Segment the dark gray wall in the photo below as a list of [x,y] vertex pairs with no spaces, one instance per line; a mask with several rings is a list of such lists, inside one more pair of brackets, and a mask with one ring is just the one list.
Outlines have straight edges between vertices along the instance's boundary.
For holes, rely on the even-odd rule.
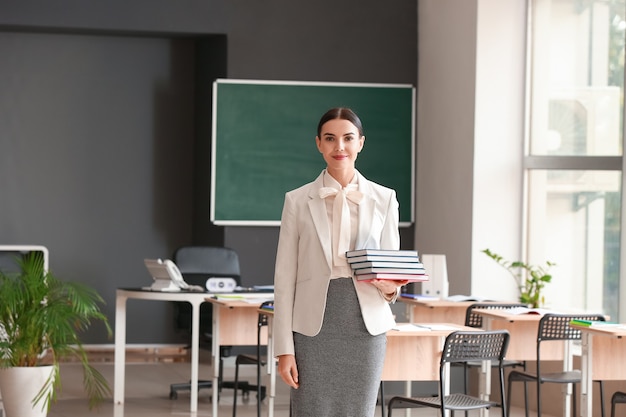
[[[113,325],[116,287],[148,285],[150,279],[142,263],[143,257],[169,257],[177,246],[188,244],[223,244],[240,252],[244,284],[271,283],[278,228],[216,227],[208,224],[208,178],[210,155],[210,83],[214,77],[285,80],[403,83],[417,84],[417,1],[399,0],[389,4],[371,0],[300,2],[285,1],[206,1],[120,0],[98,4],[86,1],[0,1],[0,190],[0,244],[44,244],[51,250],[51,269],[59,275],[94,285],[108,302],[105,309]],[[128,343],[176,341],[169,305],[162,303],[130,301],[129,306]],[[88,343],[108,342],[101,328],[94,328],[85,338]],[[402,231],[403,248],[413,245],[413,227]]]

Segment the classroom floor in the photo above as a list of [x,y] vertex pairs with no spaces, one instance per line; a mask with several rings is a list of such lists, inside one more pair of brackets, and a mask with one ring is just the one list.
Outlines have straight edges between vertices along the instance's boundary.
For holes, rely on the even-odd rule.
[[[114,406],[111,398],[104,402],[98,410],[89,411],[82,390],[82,371],[78,364],[63,364],[61,370],[63,388],[59,399],[51,408],[48,417],[85,417],[89,415],[111,417],[186,417],[211,416],[210,390],[201,390],[199,396],[198,411],[195,415],[189,411],[189,393],[181,392],[177,400],[169,400],[169,384],[187,381],[189,377],[189,364],[184,362],[172,363],[157,363],[129,363],[126,368],[126,382],[125,405]],[[288,390],[283,382],[277,384],[277,396],[275,400],[275,417],[288,417]],[[241,402],[237,408],[237,417],[256,417],[255,393],[251,393],[249,402]],[[232,390],[224,390],[220,399],[219,416],[232,416]],[[103,363],[95,365],[109,381],[113,381],[113,363]],[[424,409],[411,411],[412,417],[437,417],[436,410]],[[227,380],[234,375],[234,365],[233,358],[226,358],[224,373]],[[240,372],[243,376],[243,380],[254,381],[254,367],[244,365]],[[205,364],[200,364],[200,375],[210,375],[210,367]],[[510,417],[520,417],[524,415],[522,409],[513,409]],[[267,399],[263,404],[262,415],[267,417]],[[500,409],[495,409],[489,414],[500,417]],[[380,407],[377,407],[377,417],[381,416]],[[476,417],[478,412],[469,414]],[[403,417],[405,413],[397,413]]]

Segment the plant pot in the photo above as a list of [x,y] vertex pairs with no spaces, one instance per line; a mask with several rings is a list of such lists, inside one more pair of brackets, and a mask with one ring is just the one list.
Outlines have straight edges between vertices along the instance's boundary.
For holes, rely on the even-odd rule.
[[46,417],[48,410],[46,405],[45,396],[36,404],[32,404],[35,399],[47,380],[52,374],[54,366],[38,366],[36,367],[13,367],[4,369],[0,369],[0,392],[6,417]]

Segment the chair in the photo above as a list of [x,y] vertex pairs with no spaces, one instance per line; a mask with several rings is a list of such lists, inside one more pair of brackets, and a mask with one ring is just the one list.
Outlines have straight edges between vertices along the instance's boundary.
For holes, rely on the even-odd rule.
[[[483,316],[474,312],[475,309],[508,309],[518,307],[524,307],[527,305],[520,303],[510,303],[506,304],[496,303],[474,303],[466,308],[465,326],[476,328],[483,328]],[[468,375],[468,368],[481,368],[482,364],[482,361],[469,361],[464,363],[463,362],[464,391],[467,395]],[[503,360],[503,367],[521,367],[525,369],[525,361],[507,360]],[[497,366],[497,362],[492,362],[491,366]]]
[[611,400],[611,417],[615,417],[615,408],[616,404],[621,403],[623,404],[626,403],[626,392],[622,392],[618,391],[612,395]]
[[[549,373],[541,372],[541,347],[545,342],[556,341],[569,341],[581,339],[581,332],[569,325],[570,321],[576,319],[580,320],[601,321],[605,321],[604,316],[600,315],[579,315],[553,314],[549,313],[544,315],[539,322],[536,344],[536,369],[534,373],[514,370],[509,373],[507,399],[508,397],[507,411],[510,411],[511,399],[511,391],[512,383],[517,382],[533,382],[537,383],[537,416],[541,417],[541,385],[545,383],[572,384],[573,390],[573,415],[576,415],[576,384],[581,382],[582,375],[580,370],[575,370]],[[602,412],[602,416],[604,416],[603,386],[602,381],[596,381],[600,383],[600,393]],[[529,407],[527,397],[525,400],[525,415],[528,417]]]
[[[266,359],[262,358],[261,353],[261,332],[262,328],[268,325],[268,315],[260,312],[258,316],[257,329],[257,338],[256,355],[242,353],[237,355],[235,363],[234,395],[233,400],[233,417],[236,417],[237,405],[237,392],[239,388],[239,365],[257,365],[256,385],[247,384],[242,389],[242,395],[245,399],[250,390],[257,390],[257,416],[261,417],[261,403],[265,396],[265,387],[261,386],[261,367],[266,365]],[[266,308],[273,308],[273,301],[266,301],[261,304],[261,309]]]
[[[187,284],[206,287],[206,281],[212,277],[231,277],[240,285],[240,267],[237,253],[233,249],[221,247],[199,246],[185,246],[176,250],[173,259]],[[205,303],[200,308],[200,325],[206,344],[211,345],[212,312],[212,306]],[[174,311],[177,328],[189,330],[191,321],[191,306],[187,303],[175,303]],[[223,365],[223,358],[230,356],[230,346],[220,346],[219,381],[219,389],[233,387],[233,383],[226,383],[222,381]],[[191,391],[191,383],[185,383],[170,384],[170,399],[176,399],[179,391]],[[198,384],[198,389],[207,388],[212,388],[212,380],[200,380]]]
[[378,399],[381,409],[381,417],[385,417],[386,410],[385,405],[384,383],[384,381],[381,380],[379,388],[379,401]]
[[[504,378],[503,363],[510,337],[508,331],[504,330],[494,331],[459,331],[453,332],[446,337],[440,361],[439,372],[439,395],[427,397],[410,397],[396,396],[391,398],[388,405],[388,416],[392,417],[393,408],[407,408],[418,406],[438,408],[443,416],[446,410],[451,410],[454,416],[454,411],[463,411],[474,410],[499,406],[497,402],[484,400],[462,393],[445,394],[445,387],[449,385],[449,370],[447,365],[456,363],[460,364],[469,361],[484,360],[497,361],[499,378],[500,394],[503,404],[505,403],[504,390]],[[508,410],[501,405],[502,416],[506,417]]]

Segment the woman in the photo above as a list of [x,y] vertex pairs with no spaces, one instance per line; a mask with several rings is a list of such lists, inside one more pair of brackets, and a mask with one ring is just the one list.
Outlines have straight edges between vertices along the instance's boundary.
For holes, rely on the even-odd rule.
[[369,181],[355,169],[355,162],[365,143],[361,121],[351,109],[334,107],[323,115],[318,125],[316,142],[327,166],[316,180],[286,194],[282,215],[275,271],[274,353],[278,359],[278,373],[291,388],[291,417],[365,417],[374,415],[386,344],[385,334],[395,323],[389,304],[396,300],[399,288],[408,281],[373,280],[369,282],[356,281],[345,258],[346,250],[366,248],[399,249],[398,206],[395,191]]

